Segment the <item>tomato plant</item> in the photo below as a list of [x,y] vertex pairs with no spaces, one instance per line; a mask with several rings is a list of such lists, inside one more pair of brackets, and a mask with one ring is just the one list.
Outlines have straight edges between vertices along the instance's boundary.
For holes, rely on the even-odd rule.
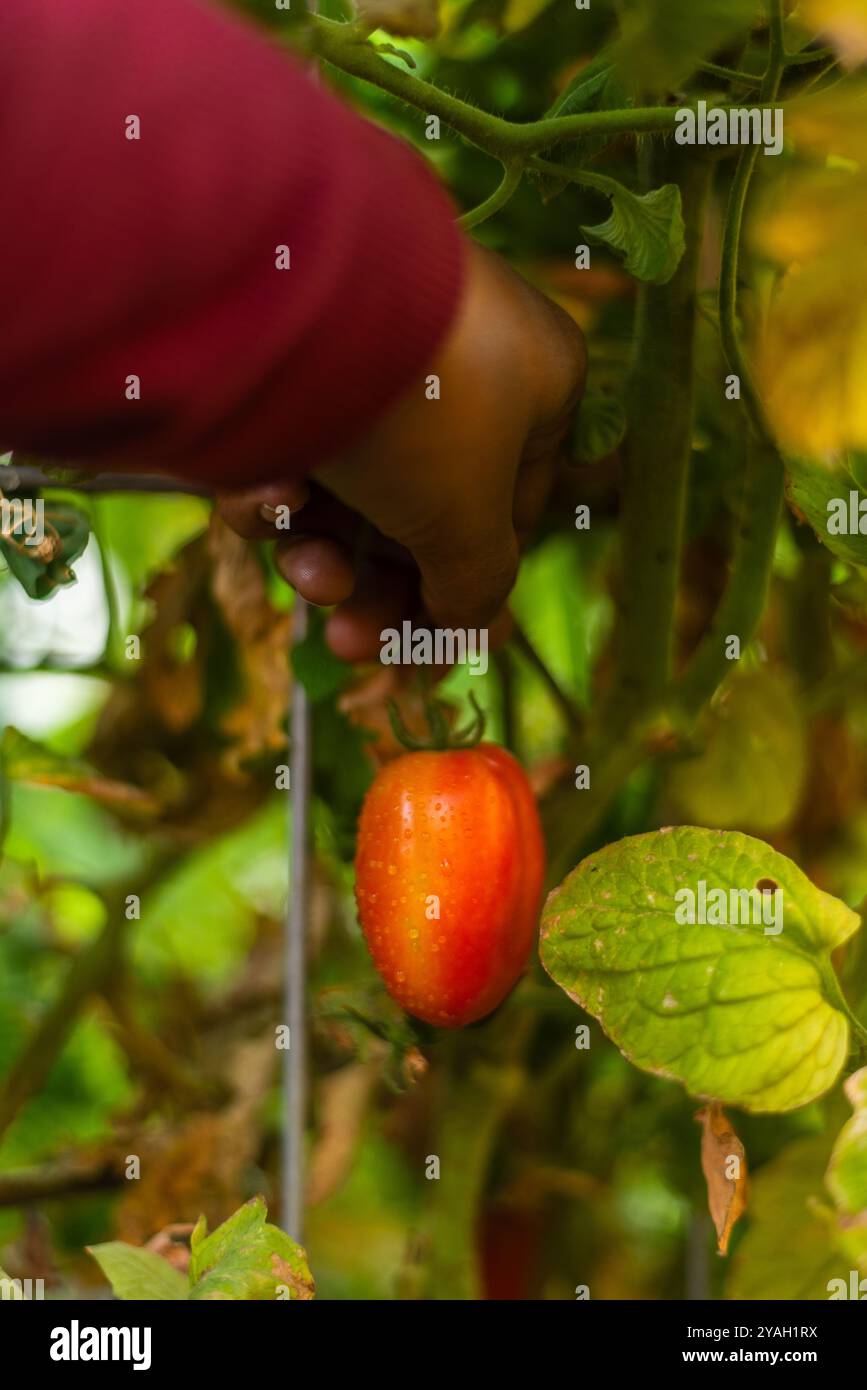
[[[390,732],[386,702],[397,693],[410,728],[419,702],[387,669],[351,669],[328,652],[316,614],[291,663],[313,710],[306,1250],[323,1298],[480,1298],[497,1289],[545,1300],[813,1299],[858,1297],[867,1272],[864,1127],[867,1050],[867,663],[867,272],[862,243],[867,200],[866,25],[857,0],[629,0],[441,0],[439,34],[431,38],[432,5],[365,7],[367,19],[330,0],[316,17],[251,0],[242,7],[298,48],[344,98],[415,145],[451,190],[465,231],[507,258],[581,324],[589,344],[589,391],[574,421],[572,453],[525,553],[511,605],[516,628],[484,674],[451,670],[440,693],[453,708],[477,692],[489,740],[472,748],[403,750]],[[0,535],[2,774],[0,801],[0,1263],[25,1276],[35,1248],[65,1296],[95,1278],[84,1244],[129,1287],[152,1278],[154,1246],[184,1267],[161,1273],[172,1298],[206,1297],[238,1271],[194,1258],[215,1238],[165,1235],[177,1226],[251,1227],[250,1260],[231,1297],[274,1297],[271,1256],[286,1262],[308,1296],[307,1264],[244,1203],[260,1188],[278,1222],[281,919],[287,896],[285,819],[300,792],[285,785],[289,600],[267,552],[243,547],[197,499],[94,497],[61,476],[46,514],[58,545],[33,555]],[[37,1239],[25,1213],[35,1203],[45,1218]],[[127,1182],[128,1156],[141,1157],[140,1179]]]

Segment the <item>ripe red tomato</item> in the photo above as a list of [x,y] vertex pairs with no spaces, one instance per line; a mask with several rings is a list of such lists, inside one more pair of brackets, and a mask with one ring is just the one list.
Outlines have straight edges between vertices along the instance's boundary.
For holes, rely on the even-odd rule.
[[373,960],[391,996],[409,1013],[439,1027],[460,1027],[483,1017],[496,1007],[514,985],[527,960],[537,928],[544,871],[544,845],[535,801],[524,771],[511,755],[495,745],[481,743],[472,748],[407,753],[380,769],[361,811],[356,858],[356,895],[359,917]]

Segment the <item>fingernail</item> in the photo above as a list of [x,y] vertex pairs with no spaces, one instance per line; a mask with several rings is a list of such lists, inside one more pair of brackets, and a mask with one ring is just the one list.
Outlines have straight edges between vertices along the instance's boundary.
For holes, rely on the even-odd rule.
[[274,523],[278,520],[279,513],[277,508],[266,503],[262,503],[259,508],[259,514],[264,520],[270,523]]

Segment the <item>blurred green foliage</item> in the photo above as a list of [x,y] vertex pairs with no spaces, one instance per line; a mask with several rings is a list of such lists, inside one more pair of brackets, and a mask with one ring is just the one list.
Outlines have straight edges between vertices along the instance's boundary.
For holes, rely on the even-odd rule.
[[[280,1021],[281,916],[287,899],[288,796],[274,786],[286,739],[288,599],[268,556],[252,549],[232,608],[213,576],[238,547],[198,498],[90,497],[60,492],[87,516],[93,538],[75,567],[80,582],[41,605],[0,574],[0,720],[44,749],[44,763],[0,770],[0,1074],[8,1081],[78,968],[91,982],[37,1080],[0,1119],[0,1262],[13,1275],[44,1272],[56,1297],[81,1296],[99,1276],[82,1247],[118,1239],[142,1244],[172,1222],[221,1221],[257,1191],[276,1213],[281,1112],[274,1030]],[[440,1271],[460,1266],[464,1288],[477,1296],[572,1299],[581,1284],[596,1298],[823,1297],[826,1271],[844,1273],[816,1207],[836,1134],[851,1115],[838,1090],[788,1115],[732,1115],[757,1178],[728,1262],[716,1259],[692,1100],[677,1084],[640,1071],[536,968],[496,1016],[454,1038],[411,1026],[385,998],[354,921],[351,866],[357,809],[388,741],[379,672],[350,671],[328,653],[317,618],[294,663],[315,709],[310,988],[313,1060],[307,1248],[319,1298],[450,1297]],[[551,843],[580,843],[581,851],[682,818],[763,833],[821,887],[855,906],[867,892],[867,721],[864,702],[867,596],[857,539],[837,546],[834,569],[808,527],[785,515],[761,634],[684,744],[650,748],[586,825],[572,778],[587,749],[563,712],[590,717],[609,681],[620,585],[617,533],[622,419],[606,407],[602,435],[586,421],[578,467],[559,481],[546,519],[524,559],[512,606],[526,644],[509,643],[482,678],[453,670],[442,694],[459,707],[472,689],[487,713],[489,734],[518,753],[548,808]],[[424,79],[510,121],[537,120],[564,96],[581,105],[582,68],[617,37],[615,4],[595,0],[589,12],[541,0],[444,0],[439,40],[399,39]],[[513,199],[477,232],[576,317],[590,339],[591,387],[607,405],[621,397],[632,339],[636,287],[610,249],[595,246],[591,272],[574,269],[578,229],[609,216],[607,197],[530,173]],[[720,595],[742,490],[743,421],[720,397],[723,372],[711,271],[700,284],[695,416],[678,615],[678,662],[693,651]],[[634,101],[633,82],[683,95],[717,88],[696,66],[711,55],[757,71],[767,38],[749,6],[633,0],[611,73],[607,104]],[[329,69],[325,79],[374,118],[419,145],[465,210],[483,201],[498,180],[494,161],[444,128],[438,142],[423,139],[423,117],[378,89]],[[424,1174],[459,1113],[482,1094],[477,1125],[490,1128],[475,1171],[461,1171],[445,1195]],[[636,141],[621,137],[569,150],[597,173],[637,183]],[[857,945],[834,960],[853,1010],[867,1004],[867,951]],[[815,525],[828,479],[792,465],[794,502]],[[732,169],[720,160],[708,219],[716,241]],[[294,22],[265,0],[240,5],[279,36]],[[265,639],[249,641],[245,603],[269,614]],[[575,505],[591,505],[592,529],[575,532]],[[143,1156],[141,1180],[124,1178],[129,1153]],[[338,0],[324,0],[323,15],[346,17]],[[589,1026],[589,1047],[576,1046],[578,1026]]]

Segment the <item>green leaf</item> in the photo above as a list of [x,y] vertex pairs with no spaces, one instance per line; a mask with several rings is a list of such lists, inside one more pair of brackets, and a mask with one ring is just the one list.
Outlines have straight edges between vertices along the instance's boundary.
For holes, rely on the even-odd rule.
[[[563,117],[593,111],[621,109],[633,105],[631,97],[622,83],[609,46],[605,48],[586,66],[578,72],[546,113],[545,118]],[[575,165],[611,143],[611,135],[585,135],[557,144],[547,157],[557,163]],[[552,193],[562,187],[562,183],[544,180]]]
[[611,83],[615,63],[609,46],[602,49],[593,59],[577,72],[545,114],[547,118],[571,115],[599,109],[605,98],[605,94]]
[[33,547],[27,545],[21,536],[0,535],[0,550],[5,558],[10,570],[31,598],[42,599],[49,597],[58,587],[75,582],[75,576],[70,566],[85,550],[90,534],[89,518],[70,504],[46,502],[44,506],[44,540],[41,545]]
[[800,707],[785,673],[762,668],[736,676],[704,718],[706,745],[699,754],[672,765],[669,787],[679,809],[688,821],[725,829],[742,827],[767,832],[785,824],[796,811],[800,799],[806,767],[805,725]]
[[612,179],[582,171],[579,180],[606,193],[612,200],[611,215],[603,223],[583,227],[584,232],[623,253],[625,268],[638,279],[656,284],[666,283],[672,278],[683,254],[685,246],[680,189],[674,184],[667,184],[646,194],[637,195]]
[[339,692],[351,677],[351,667],[337,657],[326,644],[324,633],[324,619],[319,614],[312,614],[309,629],[304,639],[293,647],[292,664],[294,674],[304,687],[312,702],[318,703],[330,698]]
[[119,1241],[114,1241],[87,1247],[88,1251],[97,1261],[109,1281],[116,1296],[123,1300],[179,1301],[188,1299],[188,1284],[184,1276],[163,1258],[149,1250]]
[[[548,973],[578,1003],[596,1017],[627,1058],[640,1067],[683,1084],[692,1095],[716,1099],[753,1111],[787,1111],[822,1095],[839,1076],[849,1046],[849,1024],[829,953],[856,932],[860,917],[836,899],[816,888],[792,862],[761,841],[742,834],[683,826],[620,840],[585,859],[549,897],[542,918],[541,960]],[[779,935],[765,934],[765,924],[717,925],[677,921],[684,913],[683,889],[698,893],[701,880],[711,890],[743,890],[771,880],[782,892],[783,924]]]
[[[830,460],[826,463],[808,459],[788,458],[786,462],[786,490],[789,501],[803,516],[812,528],[818,540],[837,556],[851,564],[867,565],[867,493],[858,483],[855,474],[860,471],[858,461],[853,465],[843,459]],[[856,523],[860,521],[859,507],[863,502],[865,534],[852,527],[852,534],[838,533],[836,518],[843,503],[846,514],[854,508]]]
[[573,437],[573,457],[581,463],[595,463],[605,458],[613,452],[623,439],[626,428],[626,416],[622,400],[619,396],[600,392],[590,392],[584,398],[578,411]]
[[304,1251],[283,1232],[266,1221],[267,1209],[263,1198],[258,1196],[245,1204],[209,1236],[203,1216],[198,1222],[191,1239],[190,1298],[194,1300],[235,1300],[312,1299],[314,1287]]
[[614,52],[623,80],[634,89],[649,93],[660,93],[670,90],[695,71],[700,60],[711,55],[720,47],[748,31],[752,21],[762,12],[757,0],[705,0],[684,4],[684,0],[625,0],[621,10],[621,38]]
[[130,784],[117,781],[102,775],[82,760],[55,753],[9,724],[0,738],[0,750],[3,771],[10,780],[57,787],[72,792],[80,792],[117,813],[139,818],[151,816],[159,811],[159,802],[147,792]]
[[839,1209],[846,1215],[855,1216],[867,1212],[867,1066],[849,1077],[844,1088],[855,1113],[844,1125],[834,1146],[825,1180],[827,1187]]
[[748,1210],[749,1226],[733,1257],[726,1286],[727,1299],[814,1299],[828,1299],[828,1281],[842,1274],[842,1259],[836,1251],[830,1213],[824,1213],[820,1206],[822,1175],[829,1149],[826,1136],[813,1136],[794,1142],[751,1177]]

